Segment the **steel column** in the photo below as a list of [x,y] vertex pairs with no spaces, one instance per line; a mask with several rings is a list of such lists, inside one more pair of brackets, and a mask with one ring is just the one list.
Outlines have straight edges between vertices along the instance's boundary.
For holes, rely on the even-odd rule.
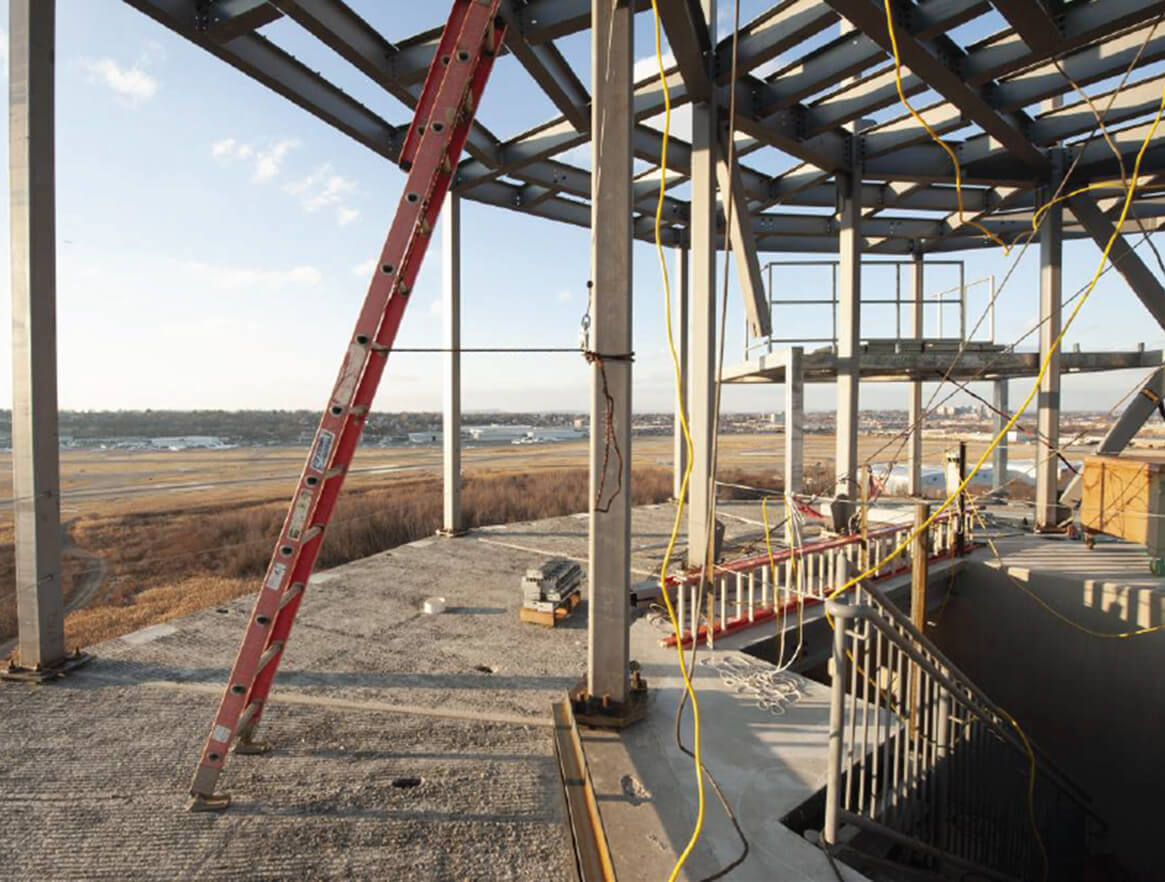
[[[1036,447],[1036,529],[1051,529],[1059,522],[1058,489],[1059,460],[1056,454],[1060,431],[1061,350],[1058,346],[1050,358],[1047,370],[1041,383],[1038,398],[1038,432],[1043,441]],[[1062,249],[1063,214],[1062,204],[1056,204],[1046,212],[1040,234],[1040,363],[1047,359],[1061,331],[1062,323]],[[1045,201],[1053,194],[1057,183],[1054,177],[1044,192]]]
[[839,236],[839,288],[837,354],[837,402],[835,467],[837,495],[847,497],[851,502],[857,498],[857,475],[860,366],[861,229],[861,175],[856,164],[854,174],[838,174],[840,227]]
[[684,472],[687,465],[687,446],[680,415],[687,412],[689,311],[689,275],[688,252],[684,247],[674,248],[675,268],[672,289],[677,308],[673,330],[676,346],[676,355],[679,366],[679,375],[675,399],[673,455],[673,498],[678,501],[683,493],[682,485]]
[[[1001,433],[1009,418],[1009,381],[1005,378],[995,379],[993,386],[993,405],[996,410],[995,421],[995,433]],[[1002,489],[1008,484],[1008,441],[1005,434],[995,449],[993,456],[993,489],[998,490]]]
[[592,0],[592,166],[604,172],[593,176],[591,218],[591,275],[594,285],[592,322],[593,332],[592,395],[590,448],[591,504],[589,539],[589,642],[587,687],[590,694],[622,703],[628,698],[630,553],[632,340],[632,87],[633,47],[632,10],[628,3]]
[[804,458],[803,443],[804,421],[804,385],[802,360],[803,348],[799,346],[792,346],[786,352],[785,375],[785,438],[784,443],[785,493],[799,493],[804,491]]
[[461,392],[461,196],[451,191],[443,208],[441,242],[442,254],[445,358],[444,363],[443,466],[443,533],[455,535],[463,530],[461,502],[461,425],[462,417]]
[[[909,494],[913,496],[921,496],[923,492],[922,479],[922,462],[923,458],[922,433],[924,418],[922,380],[915,380],[910,383],[910,393],[908,417],[910,427],[908,460],[909,476]],[[912,338],[921,341],[924,337],[924,276],[925,266],[923,253],[916,249],[913,253],[913,263],[911,269],[911,286],[912,296],[910,330]]]
[[63,591],[62,587],[56,358],[55,249],[54,69],[55,2],[51,0],[12,0],[10,7],[10,191],[13,394],[12,427],[15,560],[19,663],[28,668],[51,666],[65,659]]
[[[717,232],[716,170],[717,134],[716,108],[714,103],[696,102],[692,106],[691,192],[690,246],[691,252],[691,321],[689,385],[689,416],[693,443],[692,474],[689,485],[688,542],[688,562],[693,568],[705,565],[709,540],[708,523],[713,489],[712,458],[716,369],[716,252]],[[716,0],[701,0],[701,7],[710,28],[716,27]]]

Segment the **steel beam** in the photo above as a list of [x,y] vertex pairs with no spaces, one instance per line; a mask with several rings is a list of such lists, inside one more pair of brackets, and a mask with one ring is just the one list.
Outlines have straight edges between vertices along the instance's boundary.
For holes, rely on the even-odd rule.
[[1046,52],[1054,51],[1059,41],[1058,23],[1048,10],[1042,0],[994,0],[994,4],[1028,46],[1035,51]]
[[688,362],[689,342],[689,256],[687,247],[674,248],[675,268],[672,285],[672,293],[677,305],[672,334],[675,341],[679,375],[676,389],[673,434],[673,499],[678,502],[684,497],[683,477],[688,461],[688,446],[683,425],[687,412],[689,366]]
[[791,346],[786,353],[784,381],[785,389],[784,412],[784,449],[785,493],[804,493],[804,379],[802,367],[803,347]]
[[1165,56],[1165,28],[1150,24],[1107,39],[1102,43],[1085,47],[1064,55],[1059,61],[1059,67],[1053,63],[1041,64],[1005,78],[993,90],[992,100],[1000,110],[1016,110],[1065,92],[1064,72],[1082,87],[1122,72],[1139,58],[1138,65],[1149,65]]
[[[1165,0],[1089,0],[1067,4],[1060,19],[1060,39],[1054,51],[1065,53],[1104,39],[1123,30],[1157,18],[1165,9]],[[982,45],[970,48],[961,69],[969,83],[980,85],[1029,67],[1050,57],[1050,51],[1032,51],[1018,32],[984,39]]]
[[[1158,410],[1158,404],[1165,395],[1165,366],[1154,371],[1137,395],[1136,394],[1096,448],[1096,455],[1115,455],[1124,450],[1144,425]],[[1082,486],[1082,476],[1078,474],[1071,479],[1061,496],[1061,503],[1066,504],[1074,504],[1080,501]]]
[[[822,0],[793,0],[778,3],[741,28],[738,37],[737,56],[737,71],[742,74],[750,71],[817,34],[837,21],[837,14]],[[722,84],[728,82],[732,64],[732,38],[728,37],[720,41],[716,48],[716,81]]]
[[858,497],[857,465],[859,420],[862,232],[860,172],[850,175],[842,175],[838,177],[840,226],[839,243],[837,337],[837,402],[835,460],[836,494],[854,503]]
[[513,0],[501,0],[501,13],[508,25],[505,41],[507,48],[522,65],[563,116],[580,132],[588,132],[590,123],[588,108],[590,98],[585,88],[566,60],[552,42],[530,43],[522,32],[522,19]]
[[444,343],[446,350],[444,361],[443,457],[443,532],[448,535],[457,535],[463,531],[461,499],[461,424],[462,420],[461,385],[461,196],[449,192],[442,210],[442,230],[441,234],[442,264]]
[[1113,265],[1159,325],[1165,328],[1165,288],[1141,258],[1130,246],[1090,195],[1084,192],[1067,200],[1072,213],[1085,229],[1102,252],[1112,240],[1109,256]]
[[[1000,378],[993,381],[993,405],[996,410],[995,417],[995,433],[1002,433],[1010,417],[1009,402],[1009,381],[1005,378]],[[993,489],[1000,490],[1007,486],[1008,480],[1008,440],[1005,433],[994,450],[993,459]]]
[[[1052,349],[1060,334],[1062,325],[1062,242],[1063,210],[1062,203],[1057,203],[1045,213],[1040,232],[1040,362],[1048,361],[1048,366],[1040,385],[1038,396],[1038,433],[1041,440],[1036,449],[1036,529],[1054,529],[1059,522],[1058,487],[1060,422],[1061,358],[1060,348]],[[1053,180],[1044,190],[1044,198],[1048,200],[1055,191],[1057,181]]]
[[659,16],[676,64],[687,87],[689,100],[707,102],[712,96],[712,81],[708,70],[709,54],[712,49],[712,41],[707,19],[698,0],[675,0],[659,5]]
[[220,42],[225,42],[278,20],[282,16],[281,12],[265,0],[219,0],[210,7],[206,26],[210,37]]
[[[922,475],[923,451],[922,441],[925,416],[923,405],[923,395],[922,380],[916,379],[910,383],[910,393],[908,413],[908,423],[910,427],[908,456],[909,492],[911,496],[921,496],[923,492]],[[910,274],[912,301],[910,315],[910,332],[913,339],[921,341],[925,335],[924,321],[925,265],[923,253],[916,249],[912,255],[913,261]]]
[[632,239],[631,220],[633,160],[631,141],[632,115],[633,11],[626,3],[592,0],[592,166],[604,172],[593,176],[591,214],[592,243],[591,276],[593,281],[592,348],[596,355],[592,362],[590,448],[591,504],[589,531],[588,693],[622,704],[628,700],[632,406]]
[[9,138],[13,399],[12,418],[13,484],[15,532],[15,578],[19,664],[29,668],[54,666],[65,659],[64,617],[61,552],[56,350],[54,61],[55,7],[53,0],[11,0],[9,14]]
[[740,286],[750,332],[755,337],[771,335],[771,319],[760,265],[757,253],[756,239],[748,199],[745,193],[738,162],[735,155],[729,163],[727,148],[722,139],[718,143],[716,170],[722,200],[731,199],[732,211],[724,204],[726,236],[736,262],[738,282]]
[[[715,477],[712,473],[713,434],[716,418],[714,410],[716,373],[716,256],[717,252],[716,167],[718,133],[716,103],[696,102],[692,108],[691,213],[689,227],[691,264],[691,322],[689,380],[689,418],[693,445],[688,514],[688,564],[693,567],[702,567],[706,562],[709,541],[708,526]],[[716,23],[716,0],[702,0],[701,7],[706,21]]]
[[[945,36],[931,40],[916,38],[901,23],[895,22],[895,34],[902,63],[961,111],[967,119],[976,123],[1026,165],[1038,172],[1046,172],[1049,166],[1046,157],[1037,149],[1023,132],[1025,121],[1022,117],[1011,117],[996,110],[985,95],[969,83],[955,65],[961,64],[966,53]],[[882,5],[871,0],[828,0],[833,7],[862,30],[887,52],[891,51],[891,43]]]

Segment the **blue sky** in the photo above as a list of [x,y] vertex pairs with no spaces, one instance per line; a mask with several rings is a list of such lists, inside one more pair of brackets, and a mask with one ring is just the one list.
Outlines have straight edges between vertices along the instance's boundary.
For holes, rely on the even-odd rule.
[[[378,253],[405,176],[397,168],[117,0],[58,0],[58,292],[60,404],[66,408],[317,408],[324,402],[366,286],[369,260]],[[466,346],[576,346],[589,268],[589,232],[466,201],[463,205],[463,341]],[[465,355],[464,398],[466,409],[587,409],[589,379],[583,360],[573,355]],[[669,409],[673,394],[663,332],[658,264],[652,246],[635,244],[636,410]],[[1105,276],[1067,340],[1091,349],[1165,344],[1165,336],[1114,273]],[[501,58],[478,117],[503,139],[556,114],[513,59]],[[406,108],[285,20],[264,30],[267,35],[395,124],[407,122]],[[401,353],[392,357],[376,403],[381,410],[440,408],[440,356]],[[422,273],[397,345],[441,345],[440,265],[435,247]],[[1032,325],[1037,309],[1037,257],[1032,247],[999,299],[997,340],[1010,340]],[[438,24],[446,5],[364,1],[351,4],[392,39]],[[1135,374],[1066,379],[1066,407],[1107,407],[1136,381]],[[1085,284],[1100,254],[1090,242],[1065,244],[1064,293]],[[780,410],[781,387],[726,389],[723,406],[730,410]],[[1009,263],[993,250],[966,253],[968,279],[1005,272]],[[743,315],[733,276],[726,362],[740,360]],[[868,385],[862,406],[891,407],[906,403],[903,386]],[[812,271],[787,269],[778,273],[781,289],[821,293]],[[587,81],[588,32],[559,42]],[[636,51],[650,70],[649,16],[640,15]],[[869,313],[868,333],[879,336],[893,329],[892,312]],[[811,387],[807,404],[815,410],[833,407],[832,388]],[[0,406],[10,405],[10,363],[0,358]],[[817,335],[824,311],[816,323],[781,317],[796,334]],[[867,271],[868,290],[890,285],[887,270]],[[9,310],[8,275],[0,281],[0,312]],[[0,322],[0,349],[9,352],[9,322]],[[8,258],[7,212],[3,213],[0,248]],[[936,271],[929,289],[954,281]],[[7,1],[0,0],[0,20],[7,23]],[[763,3],[745,3],[745,19]],[[1016,380],[1012,401],[1028,388]],[[589,165],[585,150],[569,158]]]

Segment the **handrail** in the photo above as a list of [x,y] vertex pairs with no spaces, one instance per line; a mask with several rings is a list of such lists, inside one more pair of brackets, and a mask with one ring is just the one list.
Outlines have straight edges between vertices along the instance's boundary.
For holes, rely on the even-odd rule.
[[[927,637],[914,626],[910,619],[877,588],[865,582],[856,589],[876,600],[877,612],[892,619],[900,630],[896,631],[880,628],[894,642],[921,665],[933,670],[950,690],[964,693],[979,703],[993,718],[993,728],[1017,748],[1026,753],[1026,748],[1009,721],[1010,715],[996,704]],[[1097,820],[1102,820],[1091,808],[1091,797],[1077,784],[1036,744],[1032,743],[1032,750],[1036,754],[1037,766],[1069,794],[1078,805]],[[927,659],[921,652],[910,646],[903,633],[910,634],[910,640],[920,645],[931,658]],[[870,607],[857,606],[857,618],[869,617]]]
[[[854,824],[908,845],[932,860],[975,866],[999,878],[1026,878],[1035,871],[1037,848],[1047,856],[1040,832],[1054,823],[1071,824],[1070,847],[1080,849],[1088,819],[1099,820],[1082,791],[1038,749],[1029,748],[1009,716],[966,676],[875,587],[858,585],[852,603],[828,600],[827,613],[835,620],[830,715],[829,760],[824,840],[836,846],[841,823]],[[1029,764],[1035,764],[1030,794],[1027,785]]]

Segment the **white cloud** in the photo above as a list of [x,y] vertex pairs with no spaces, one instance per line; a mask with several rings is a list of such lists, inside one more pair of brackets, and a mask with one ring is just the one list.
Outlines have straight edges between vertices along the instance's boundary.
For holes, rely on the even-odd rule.
[[352,267],[352,273],[357,276],[366,277],[370,277],[376,267],[377,263],[376,259],[372,259],[363,262]]
[[305,211],[312,212],[326,206],[338,204],[346,193],[353,192],[356,187],[355,182],[336,173],[331,163],[324,163],[316,168],[313,172],[305,177],[287,184],[284,189],[290,194],[298,197]]
[[444,304],[442,299],[438,297],[438,298],[430,302],[428,310],[430,315],[440,317],[444,315]]
[[314,212],[326,207],[335,207],[337,221],[340,226],[345,226],[355,220],[359,215],[359,211],[344,203],[345,196],[357,192],[356,182],[336,172],[330,162],[325,162],[303,178],[288,183],[284,186],[285,191],[299,200],[302,208],[309,213]]
[[234,138],[228,138],[215,142],[211,146],[211,152],[213,157],[219,159],[224,159],[234,156],[237,143]]
[[185,271],[192,277],[214,288],[225,290],[235,290],[245,288],[261,288],[269,290],[278,290],[289,286],[314,287],[322,281],[322,275],[319,270],[311,266],[299,266],[284,270],[271,270],[216,266],[195,262],[184,264]]
[[147,72],[146,67],[149,63],[148,55],[131,67],[123,67],[116,61],[108,56],[92,61],[84,61],[83,65],[88,72],[90,82],[103,84],[110,89],[125,103],[135,106],[153,97],[159,89],[159,82]]
[[[275,177],[279,173],[282,163],[288,152],[299,145],[296,139],[286,139],[277,142],[267,150],[257,152],[253,178],[257,182],[263,182]],[[250,154],[248,152],[244,158],[249,158]]]
[[263,148],[228,137],[212,143],[210,155],[223,164],[228,165],[234,162],[253,162],[253,182],[264,182],[277,176],[288,153],[299,145],[298,140],[291,138],[276,141]]
[[558,292],[556,296],[559,301],[564,303],[569,302],[573,296],[571,289],[563,289]]

